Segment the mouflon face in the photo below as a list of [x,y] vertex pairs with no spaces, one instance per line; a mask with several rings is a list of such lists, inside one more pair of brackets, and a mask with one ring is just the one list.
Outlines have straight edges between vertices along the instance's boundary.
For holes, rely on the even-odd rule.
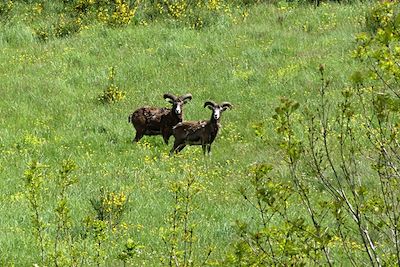
[[220,119],[221,115],[221,113],[229,108],[229,109],[233,107],[232,106],[229,102],[223,102],[220,104],[218,104],[213,101],[206,101],[204,105],[204,107],[207,107],[212,110],[212,119],[217,121]]
[[184,103],[185,104],[192,99],[192,95],[190,94],[186,94],[179,97],[169,93],[165,93],[167,94],[164,94],[164,99],[165,99],[170,103],[172,104],[172,111],[177,115],[181,115],[182,113]]

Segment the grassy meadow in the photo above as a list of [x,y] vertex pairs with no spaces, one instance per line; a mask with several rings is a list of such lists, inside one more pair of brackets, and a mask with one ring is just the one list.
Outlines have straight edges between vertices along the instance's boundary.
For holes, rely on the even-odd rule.
[[[31,25],[43,25],[44,21],[31,21],[32,16],[40,17],[35,11],[35,4],[16,2],[13,8],[14,15],[0,22],[0,121],[2,126],[0,130],[0,266],[31,266],[42,261],[35,233],[24,178],[30,162],[37,161],[43,164],[39,211],[43,227],[51,228],[57,221],[55,210],[60,197],[56,182],[63,160],[75,161],[76,169],[70,174],[78,180],[66,190],[70,230],[79,236],[85,218],[96,215],[91,200],[98,198],[102,191],[114,192],[127,202],[118,229],[104,238],[101,247],[92,246],[84,265],[123,266],[118,256],[128,238],[140,245],[135,256],[129,261],[132,266],[150,266],[169,265],[161,260],[168,257],[168,248],[163,240],[163,234],[170,226],[170,216],[174,209],[174,191],[170,184],[194,177],[198,191],[191,201],[191,223],[195,224],[194,259],[200,267],[211,247],[210,262],[221,263],[229,252],[236,237],[235,224],[237,220],[248,220],[258,215],[239,193],[239,188],[248,185],[250,165],[269,161],[284,176],[283,158],[277,146],[275,124],[272,116],[281,96],[297,100],[302,106],[306,100],[312,102],[320,85],[318,67],[324,63],[326,75],[331,78],[331,91],[339,90],[349,85],[349,77],[358,63],[350,56],[355,47],[355,35],[362,30],[366,4],[323,4],[316,9],[312,5],[258,4],[247,6],[245,15],[240,15],[241,9],[233,21],[223,17],[200,29],[183,26],[166,19],[136,22],[123,27],[113,27],[94,22],[77,33],[61,38],[50,38],[44,41],[37,37]],[[127,116],[140,106],[169,106],[161,96],[167,92],[178,94],[193,93],[193,99],[184,108],[184,120],[209,119],[211,111],[202,107],[206,100],[229,101],[234,108],[223,113],[221,120],[222,129],[212,147],[212,156],[204,157],[200,146],[186,147],[179,155],[168,157],[174,137],[166,146],[160,136],[146,136],[138,143],[132,143],[135,132]],[[112,82],[126,94],[123,100],[108,104],[101,103],[98,99],[109,84],[111,67],[116,71]],[[44,8],[57,9],[56,4]],[[256,130],[264,132],[261,139]],[[77,245],[74,249],[85,251]]]

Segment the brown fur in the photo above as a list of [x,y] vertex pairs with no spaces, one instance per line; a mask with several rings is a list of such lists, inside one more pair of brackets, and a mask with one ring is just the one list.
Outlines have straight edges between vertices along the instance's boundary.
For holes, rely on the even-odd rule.
[[132,124],[136,131],[136,135],[132,142],[137,142],[145,135],[162,135],[165,143],[168,144],[169,139],[172,134],[172,127],[183,120],[182,111],[180,114],[176,114],[174,111],[177,105],[181,105],[181,109],[186,102],[192,98],[191,94],[187,94],[180,97],[177,97],[171,94],[164,94],[164,98],[169,100],[169,102],[174,106],[171,108],[159,108],[146,106],[136,110],[129,116],[128,121]]
[[220,117],[217,119],[215,119],[214,115],[217,108],[221,113],[228,108],[233,107],[229,102],[224,102],[219,105],[211,101],[207,101],[203,107],[209,106],[213,111],[210,120],[196,121],[187,121],[178,123],[173,129],[173,133],[175,140],[173,147],[170,152],[170,154],[177,153],[181,151],[186,145],[201,145],[204,153],[208,152],[208,155],[211,151],[211,145],[214,141],[217,135],[220,128],[220,122],[219,124]]

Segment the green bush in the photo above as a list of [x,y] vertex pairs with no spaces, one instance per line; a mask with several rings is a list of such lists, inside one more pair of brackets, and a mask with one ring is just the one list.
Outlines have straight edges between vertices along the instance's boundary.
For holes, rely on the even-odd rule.
[[392,31],[400,26],[400,21],[400,6],[394,2],[385,1],[385,2],[375,5],[371,10],[367,12],[366,17],[366,27],[372,34],[376,34],[379,29],[387,29],[387,31],[390,27]]
[[[384,2],[378,4],[372,11],[373,25],[369,19],[366,25],[367,32],[359,35],[355,56],[363,61],[368,71],[357,71],[351,77],[353,84],[339,92],[331,90],[331,80],[326,77],[326,67],[321,64],[319,68],[321,84],[315,93],[318,97],[307,102],[302,109],[296,101],[283,97],[273,116],[278,136],[277,144],[282,153],[283,164],[275,167],[283,168],[280,177],[271,177],[272,166],[265,164],[257,165],[250,181],[252,190],[242,190],[243,198],[257,211],[259,220],[238,224],[238,240],[227,260],[237,265],[315,265],[322,262],[331,267],[338,255],[343,255],[340,264],[349,265],[368,264],[372,266],[395,266],[400,262],[400,229],[397,222],[400,215],[399,205],[400,145],[398,141],[400,130],[400,65],[400,33],[398,29],[399,17],[398,12],[400,4]],[[290,181],[289,186],[283,186],[279,178]],[[263,133],[256,126],[257,134]]]

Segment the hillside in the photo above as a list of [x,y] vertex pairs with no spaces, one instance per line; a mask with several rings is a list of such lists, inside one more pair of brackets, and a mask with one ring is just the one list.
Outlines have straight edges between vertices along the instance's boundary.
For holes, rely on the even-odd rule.
[[[1,86],[0,171],[1,254],[0,263],[8,266],[55,265],[144,266],[171,265],[171,254],[184,250],[199,267],[202,263],[228,265],[239,235],[237,221],[250,221],[260,215],[241,195],[241,187],[249,188],[254,164],[267,163],[273,165],[277,181],[284,180],[288,172],[277,132],[277,121],[272,118],[282,96],[296,100],[302,106],[316,99],[321,82],[319,68],[323,64],[326,77],[330,80],[330,97],[337,97],[342,89],[350,85],[350,77],[361,64],[351,56],[356,47],[356,34],[363,30],[366,4],[323,4],[317,8],[310,5],[260,4],[234,8],[228,13],[204,22],[204,26],[197,28],[163,17],[151,20],[138,11],[131,23],[122,26],[108,25],[100,21],[86,22],[79,31],[63,35],[57,26],[61,7],[47,2],[43,5],[16,0],[11,13],[0,24],[0,82]],[[162,96],[167,92],[179,95],[191,93],[194,99],[184,107],[185,120],[208,120],[212,112],[202,107],[205,101],[230,102],[234,108],[223,113],[221,120],[222,129],[212,147],[212,156],[203,156],[200,146],[187,147],[176,156],[168,156],[173,140],[166,146],[160,136],[146,136],[138,143],[132,143],[135,132],[127,117],[137,108],[145,105],[168,107]],[[123,97],[109,104],[99,101],[107,88],[115,88]],[[342,257],[335,240],[331,239],[334,260]],[[295,217],[303,212],[292,201],[288,208]],[[313,255],[303,261],[312,266]],[[364,256],[359,256],[360,262],[368,262]],[[321,256],[316,252],[314,260],[319,261]],[[307,243],[307,239],[297,241]]]

